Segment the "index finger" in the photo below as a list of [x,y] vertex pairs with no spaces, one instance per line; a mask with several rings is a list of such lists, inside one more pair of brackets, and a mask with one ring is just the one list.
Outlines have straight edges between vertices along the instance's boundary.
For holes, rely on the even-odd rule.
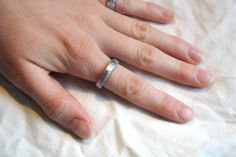
[[140,77],[130,71],[119,65],[113,72],[107,81],[105,85],[106,88],[111,91],[127,100],[132,103],[138,106],[156,114],[173,121],[181,123],[184,123],[192,119],[193,115],[193,111],[187,106],[181,102],[171,96],[156,89],[147,82],[145,81]]

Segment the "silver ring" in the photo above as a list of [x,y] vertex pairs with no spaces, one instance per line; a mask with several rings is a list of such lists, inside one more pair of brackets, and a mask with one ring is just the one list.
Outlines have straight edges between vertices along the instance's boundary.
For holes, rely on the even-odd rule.
[[119,61],[116,59],[112,59],[108,64],[105,70],[100,78],[97,82],[96,85],[98,88],[102,88],[109,77],[115,68],[119,65]]
[[107,0],[106,3],[106,7],[114,11],[115,11],[116,4],[117,0]]

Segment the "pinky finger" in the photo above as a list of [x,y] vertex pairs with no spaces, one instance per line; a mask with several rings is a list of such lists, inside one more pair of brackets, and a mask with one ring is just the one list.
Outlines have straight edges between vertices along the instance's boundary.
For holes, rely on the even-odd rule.
[[170,22],[173,18],[174,17],[174,13],[171,11],[160,6],[156,4],[151,2],[147,2],[140,0],[117,0],[115,9],[117,12],[131,16],[137,17],[161,23],[166,23]]

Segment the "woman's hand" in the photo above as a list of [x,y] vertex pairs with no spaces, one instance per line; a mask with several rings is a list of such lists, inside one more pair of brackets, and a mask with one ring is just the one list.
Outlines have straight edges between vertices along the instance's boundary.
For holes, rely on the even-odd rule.
[[[109,61],[113,57],[137,67],[177,82],[187,85],[198,87],[205,87],[213,82],[213,77],[205,70],[194,66],[201,61],[202,57],[198,49],[186,42],[178,38],[166,34],[148,25],[112,11],[106,8],[96,0],[20,0],[14,1],[10,1],[0,1],[0,72],[16,86],[34,99],[41,107],[49,117],[82,138],[87,138],[92,131],[90,118],[79,102],[68,93],[50,74],[52,72],[64,73],[95,82],[99,79]],[[133,103],[147,110],[174,121],[182,123],[189,121],[193,115],[191,109],[176,99],[156,89],[141,78],[122,66],[118,66],[105,84],[106,88]],[[164,23],[170,21],[173,17],[173,13],[156,5],[139,1],[123,0],[118,0],[116,8],[118,12]]]

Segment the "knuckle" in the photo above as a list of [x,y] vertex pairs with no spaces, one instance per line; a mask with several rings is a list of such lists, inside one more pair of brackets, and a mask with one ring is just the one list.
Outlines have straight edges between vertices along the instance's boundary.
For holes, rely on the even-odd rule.
[[178,69],[176,71],[176,77],[180,80],[185,80],[186,78],[185,71],[185,67],[183,62],[182,61],[179,65],[178,67],[177,65]]
[[170,39],[171,40],[173,41],[171,42],[178,42],[179,40],[179,38],[173,35],[168,35]]
[[91,51],[92,53],[92,47],[91,40],[89,40],[89,38],[85,36],[81,35],[80,37],[76,38],[74,38],[69,35],[65,35],[63,40],[64,46],[66,50],[69,54],[72,57],[76,59],[80,59],[85,58]]
[[181,41],[180,38],[176,37],[177,36],[170,35],[170,41],[175,44],[172,45],[177,47],[174,48],[177,48],[179,44],[180,45],[181,45]]
[[[83,76],[87,78],[90,78],[96,75],[97,69],[98,69],[96,65],[96,61],[94,60],[95,56],[99,57],[99,53],[96,52],[99,52],[97,48],[91,41],[92,40],[86,39],[88,40],[81,40],[79,44],[78,42],[79,50],[78,50],[80,53],[78,57],[75,61],[76,62],[75,65],[80,69],[77,69],[77,73],[78,71],[82,77]],[[79,60],[79,64],[78,62]]]
[[51,100],[43,105],[43,109],[47,116],[53,120],[57,121],[60,120],[64,119],[63,113],[65,105],[64,100],[63,101],[60,97],[59,99],[55,99]]
[[182,105],[182,103],[181,103],[172,97],[166,94],[165,93],[162,99],[160,107],[161,107],[160,109],[162,113],[171,114],[177,117],[178,117],[177,114],[175,114]]
[[123,12],[125,12],[131,9],[128,8],[130,8],[132,1],[133,0],[120,0],[116,3],[120,4],[117,6],[119,6],[119,10]]
[[152,11],[156,9],[157,8],[154,4],[150,2],[146,2],[144,8],[145,6],[145,10],[150,11]]
[[140,46],[137,51],[137,58],[138,64],[145,68],[148,68],[149,67],[154,63],[156,51],[156,48],[152,46],[146,45],[142,46]]
[[76,20],[80,25],[82,27],[86,30],[88,31],[92,31],[94,32],[98,31],[98,27],[99,28],[97,24],[98,20],[98,17],[96,16],[88,16],[82,17],[84,16],[78,16],[76,19]]
[[162,95],[160,103],[163,107],[168,107],[166,108],[170,107],[168,105],[175,103],[174,99],[170,96],[166,94],[163,94],[163,97]]
[[123,94],[124,92],[124,96],[128,98],[132,99],[139,96],[142,90],[142,89],[144,82],[141,78],[136,75],[132,74],[128,75],[126,80],[121,91]]
[[106,4],[106,0],[99,0],[100,3],[104,5]]
[[[184,41],[183,40],[176,36],[170,35],[171,36],[174,43],[180,44]],[[189,44],[185,43],[187,47],[187,45]]]
[[164,113],[167,113],[169,109],[169,106],[170,102],[169,101],[170,99],[168,95],[164,94],[162,98],[161,99],[159,107],[159,110]]
[[147,24],[134,20],[133,21],[131,27],[132,27],[131,30],[132,34],[134,38],[140,40],[144,40],[146,39],[148,35],[150,30],[150,26]]
[[95,47],[94,46],[90,39],[86,36],[81,35],[79,38],[74,39],[68,36],[63,39],[64,40],[63,44],[64,42],[65,51],[66,51],[68,55],[66,59],[64,60],[63,61],[68,70],[71,74],[75,74],[88,75],[90,67],[91,59],[92,58],[94,58]]
[[85,39],[80,39],[82,40],[78,41],[77,45],[78,43],[78,49],[80,50],[78,50],[80,53],[82,57],[86,58],[93,52],[94,46],[92,44],[91,40],[87,39],[89,38],[83,38]]

